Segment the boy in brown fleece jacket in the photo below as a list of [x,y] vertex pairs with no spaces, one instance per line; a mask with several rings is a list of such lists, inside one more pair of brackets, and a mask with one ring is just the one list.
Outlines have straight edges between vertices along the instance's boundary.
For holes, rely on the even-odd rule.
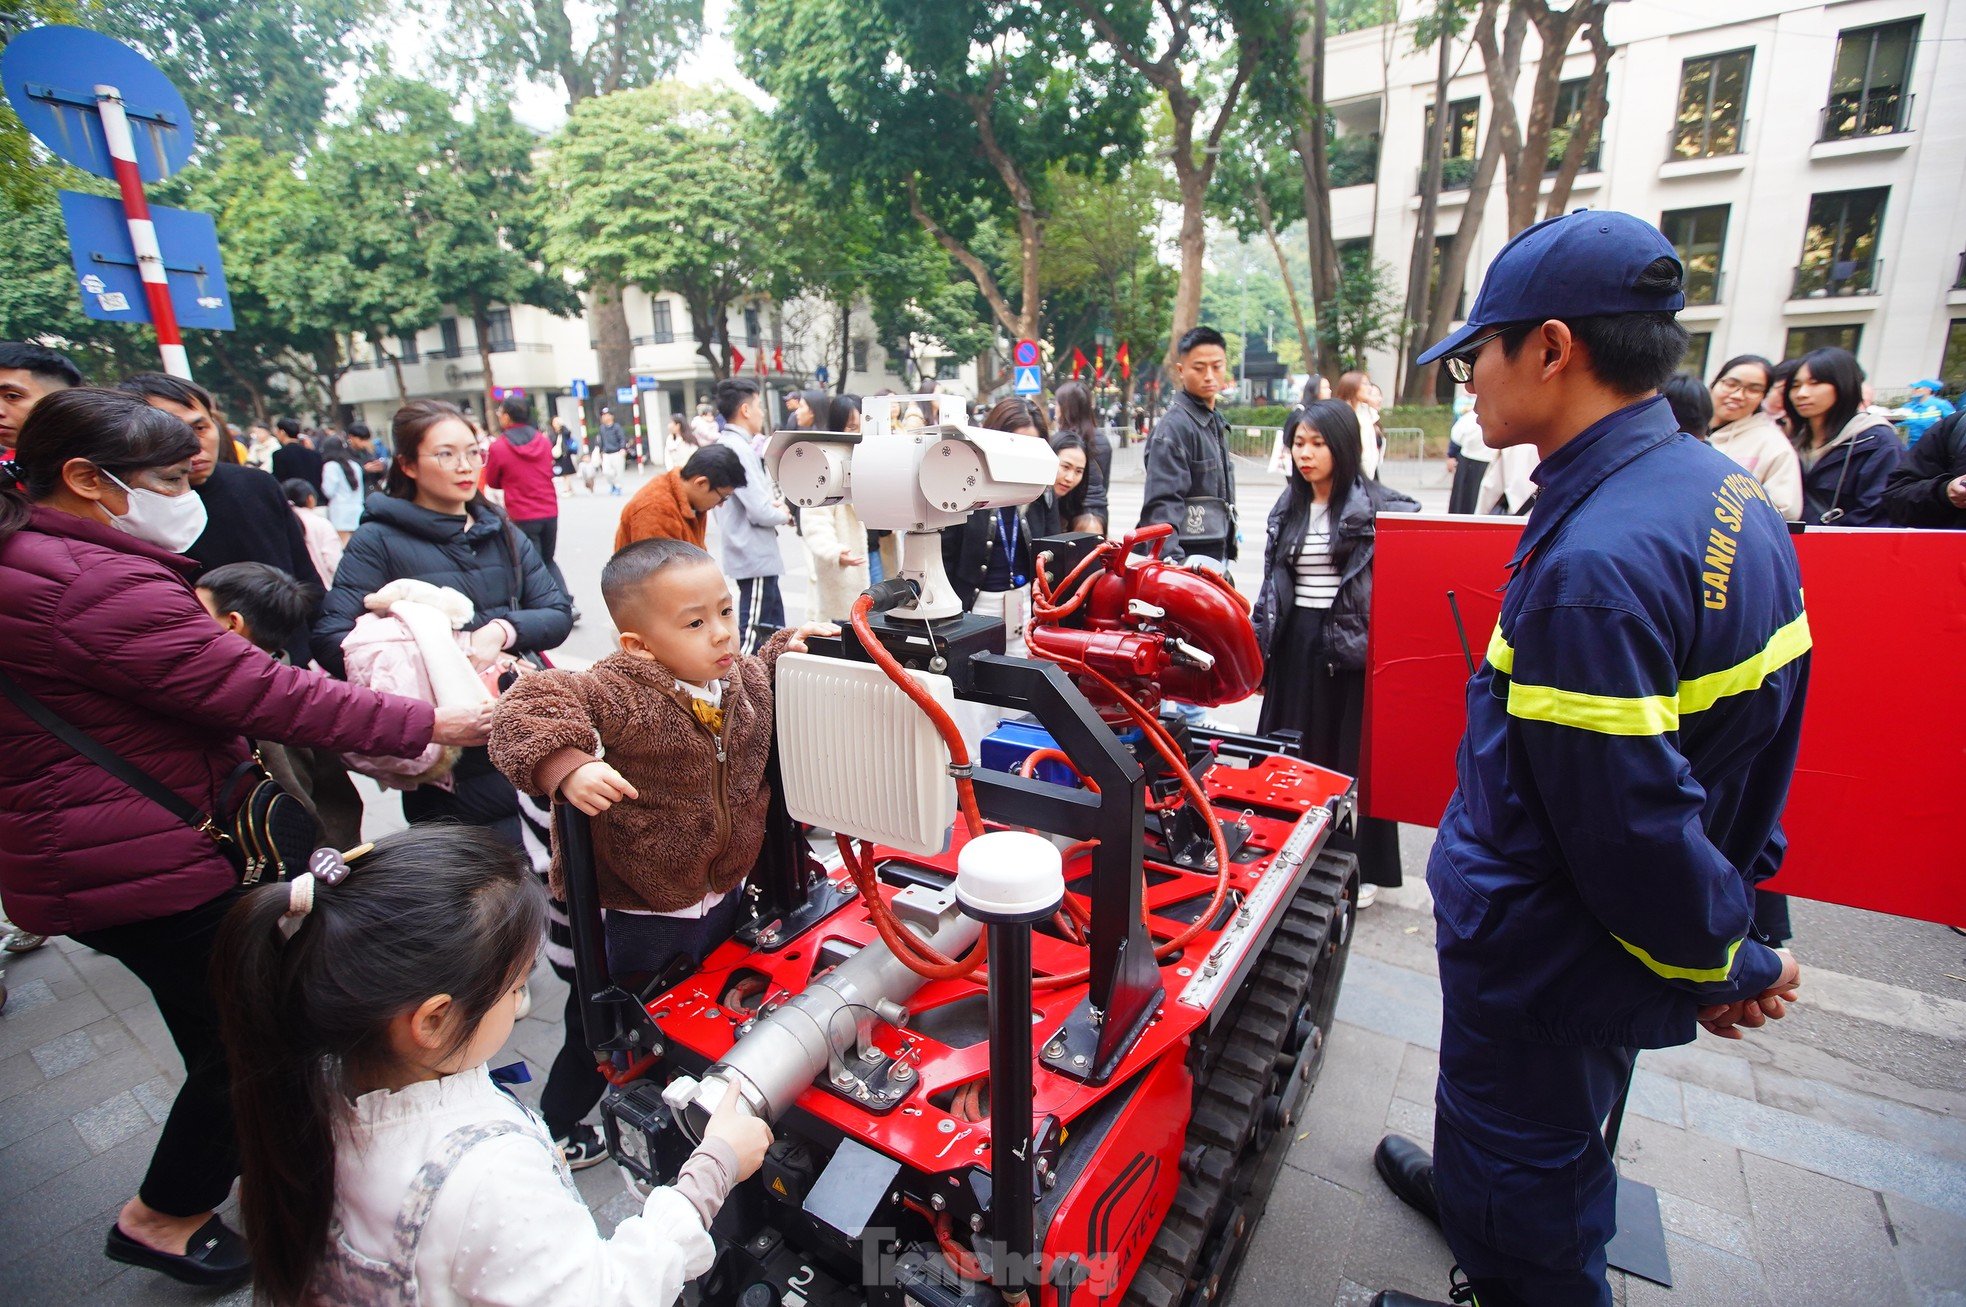
[[[592,817],[598,891],[605,910],[609,967],[618,976],[658,976],[682,955],[697,963],[732,933],[739,919],[740,887],[760,852],[769,797],[764,775],[773,732],[773,677],[777,658],[788,649],[803,652],[806,636],[838,631],[822,624],[777,633],[757,655],[743,655],[727,579],[707,551],[686,541],[651,538],[616,552],[602,572],[603,596],[620,634],[620,650],[585,672],[549,671],[525,675],[501,698],[494,715],[489,754],[494,764],[522,791],[568,801]],[[564,898],[564,869],[556,846],[551,878],[553,893]]]

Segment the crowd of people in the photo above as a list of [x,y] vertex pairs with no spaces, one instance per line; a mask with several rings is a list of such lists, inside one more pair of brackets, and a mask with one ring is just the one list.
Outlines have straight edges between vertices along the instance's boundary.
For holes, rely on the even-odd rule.
[[[733,1184],[757,1168],[770,1132],[737,1112],[720,1113],[677,1183],[603,1241],[572,1190],[547,1178],[607,1157],[590,1117],[606,1081],[583,1045],[573,991],[537,1118],[500,1092],[486,1064],[524,1010],[536,948],[567,974],[563,871],[551,855],[551,803],[591,814],[610,969],[633,983],[675,974],[729,937],[763,833],[776,659],[845,621],[856,596],[897,569],[896,542],[842,505],[794,511],[775,490],[764,461],[770,400],[754,379],[728,378],[696,413],[670,419],[670,464],[624,499],[600,589],[619,647],[587,671],[550,667],[578,617],[556,556],[562,499],[577,487],[622,497],[632,438],[605,406],[587,439],[515,396],[496,406],[494,435],[450,403],[405,403],[381,443],[364,423],[312,430],[289,416],[235,435],[209,392],[181,378],[147,373],[92,387],[62,355],[28,343],[0,345],[0,690],[0,883],[16,952],[63,934],[121,961],[150,989],[187,1069],[146,1176],[106,1236],[107,1255],[196,1284],[257,1280],[274,1302],[418,1284],[425,1301],[466,1301],[487,1277],[540,1286],[538,1299],[667,1303],[709,1263],[708,1223]],[[1360,761],[1376,516],[1421,507],[1383,481],[1382,395],[1362,371],[1310,381],[1280,430],[1274,468],[1285,476],[1257,550],[1245,550],[1222,395],[1229,385],[1227,341],[1204,325],[1176,342],[1173,399],[1147,439],[1138,521],[1113,522],[1114,442],[1086,384],[1063,382],[1049,405],[1009,395],[986,408],[980,425],[1049,444],[1057,475],[1030,505],[978,511],[942,537],[945,571],[967,610],[1003,622],[1006,649],[1023,651],[1038,538],[1168,523],[1164,560],[1220,574],[1248,592],[1267,669],[1260,727],[1310,760],[1355,775]],[[1823,348],[1784,363],[1744,354],[1699,381],[1667,381],[1645,420],[1704,442],[1750,473],[1781,518],[1810,525],[1966,527],[1966,431],[1927,381],[1901,411],[1879,410],[1852,355]],[[1470,406],[1456,408],[1451,512],[1533,513],[1553,472],[1533,441],[1497,438]],[[240,777],[275,782],[314,823],[309,846],[269,870],[222,837]],[[1403,877],[1396,826],[1363,816],[1333,839],[1359,856],[1361,907]],[[814,390],[790,396],[783,421],[805,430],[859,431],[861,399]],[[355,772],[398,790],[408,830],[366,845]],[[781,530],[796,529],[809,581],[802,624],[787,623]],[[243,1169],[245,1238],[215,1215]],[[1756,907],[1766,940],[1786,939],[1786,915],[1772,898]],[[459,1177],[426,1193],[433,1158]]]

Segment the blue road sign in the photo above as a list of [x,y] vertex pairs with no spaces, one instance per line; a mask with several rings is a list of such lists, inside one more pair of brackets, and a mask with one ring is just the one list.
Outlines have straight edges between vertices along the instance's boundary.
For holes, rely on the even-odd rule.
[[161,71],[135,50],[101,33],[73,26],[45,26],[31,29],[9,40],[0,56],[0,83],[26,128],[64,161],[102,177],[114,175],[94,92],[96,85],[115,86],[124,102],[143,182],[160,182],[186,165],[194,149],[192,117],[183,98]]
[[575,399],[585,400],[589,398],[589,387],[587,381],[583,379],[575,379],[570,382],[570,393]]
[[[70,240],[70,250],[86,316],[96,320],[150,324],[152,320],[120,200],[64,190],[59,196]],[[230,330],[235,324],[222,266],[214,221],[210,215],[158,206],[151,209],[179,327]]]
[[1013,391],[1019,395],[1031,395],[1040,393],[1042,389],[1039,367],[1035,366],[1017,365],[1014,370]]
[[632,404],[636,396],[636,390],[632,387],[621,387],[616,390],[617,403]]
[[1039,362],[1039,351],[1037,343],[1033,340],[1027,338],[1018,340],[1013,348],[1013,364],[1020,367],[1036,366]]
[[652,391],[658,389],[659,383],[655,376],[646,374],[635,374],[634,379],[634,389],[641,391]]

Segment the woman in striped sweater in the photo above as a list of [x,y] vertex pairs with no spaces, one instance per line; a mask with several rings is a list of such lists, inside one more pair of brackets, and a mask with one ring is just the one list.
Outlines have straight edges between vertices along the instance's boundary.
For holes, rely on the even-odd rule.
[[[1293,412],[1283,427],[1290,458],[1289,481],[1269,517],[1262,586],[1253,620],[1267,660],[1261,732],[1296,731],[1304,759],[1356,777],[1360,758],[1367,634],[1371,597],[1373,543],[1378,512],[1418,512],[1419,502],[1361,474],[1362,433],[1353,407],[1339,400],[1320,400]],[[1356,849],[1361,865],[1360,907],[1370,904],[1378,886],[1397,886],[1402,880],[1396,824],[1360,817],[1355,835],[1333,834],[1333,847]]]

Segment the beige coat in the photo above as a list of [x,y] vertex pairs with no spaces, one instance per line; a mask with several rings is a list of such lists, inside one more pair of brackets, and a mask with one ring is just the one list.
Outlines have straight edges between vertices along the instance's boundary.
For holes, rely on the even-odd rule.
[[[833,506],[801,510],[799,527],[807,548],[813,579],[807,613],[808,621],[847,622],[852,604],[870,585],[870,572],[867,562],[867,531],[851,506],[843,503]],[[842,550],[849,550],[862,561],[848,567],[838,562]]]
[[1800,521],[1803,510],[1803,496],[1800,463],[1794,447],[1765,411],[1757,409],[1746,417],[1713,431],[1710,436],[1711,445],[1753,474],[1762,485],[1772,504],[1790,521]]

